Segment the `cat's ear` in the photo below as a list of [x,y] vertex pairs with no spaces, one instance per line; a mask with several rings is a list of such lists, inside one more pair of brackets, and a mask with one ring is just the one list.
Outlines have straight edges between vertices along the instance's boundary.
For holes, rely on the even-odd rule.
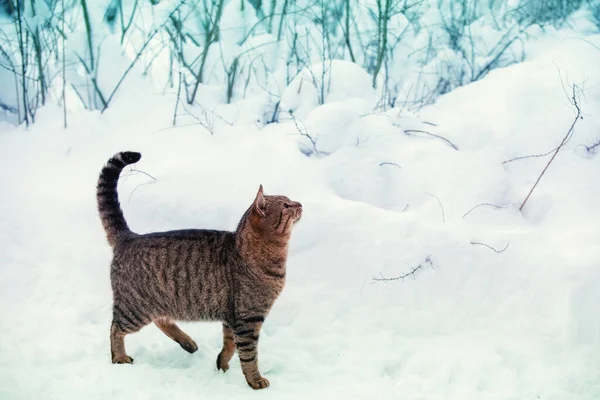
[[264,198],[262,183],[259,187],[259,189],[254,202],[254,208],[257,213],[262,217],[266,216],[265,215],[266,209],[266,202]]

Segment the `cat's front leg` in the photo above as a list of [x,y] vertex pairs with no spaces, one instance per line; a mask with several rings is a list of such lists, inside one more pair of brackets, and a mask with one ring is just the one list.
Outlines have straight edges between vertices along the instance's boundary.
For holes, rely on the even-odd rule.
[[227,323],[223,323],[223,347],[216,360],[217,368],[225,373],[229,368],[229,363],[235,351],[234,336],[233,331]]
[[261,376],[258,367],[258,360],[257,349],[260,331],[264,317],[253,317],[248,319],[240,320],[235,326],[234,332],[235,334],[235,344],[239,357],[241,363],[241,367],[248,384],[254,389],[260,389],[268,387],[270,383],[267,379]]

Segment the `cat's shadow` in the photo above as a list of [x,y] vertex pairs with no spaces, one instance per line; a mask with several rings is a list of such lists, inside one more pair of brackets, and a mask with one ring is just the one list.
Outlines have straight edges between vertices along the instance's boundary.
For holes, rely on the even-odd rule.
[[176,345],[171,348],[152,349],[144,347],[140,347],[135,350],[135,355],[133,355],[135,364],[148,366],[160,369],[190,369],[195,368],[202,364],[206,363],[209,357],[205,350],[200,349],[191,355]]

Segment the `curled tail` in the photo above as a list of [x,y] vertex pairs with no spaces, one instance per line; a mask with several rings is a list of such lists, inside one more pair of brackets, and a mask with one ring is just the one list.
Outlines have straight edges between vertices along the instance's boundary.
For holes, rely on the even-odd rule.
[[119,176],[123,168],[127,165],[135,163],[141,159],[141,154],[136,152],[121,152],[114,155],[103,168],[98,179],[97,190],[97,201],[98,209],[102,223],[106,233],[109,244],[114,248],[120,234],[131,232],[126,222],[118,200],[117,185]]

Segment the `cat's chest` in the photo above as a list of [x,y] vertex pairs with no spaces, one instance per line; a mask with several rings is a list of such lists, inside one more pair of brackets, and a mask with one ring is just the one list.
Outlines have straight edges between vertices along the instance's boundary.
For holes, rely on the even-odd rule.
[[269,308],[275,301],[283,290],[285,283],[285,278],[277,279],[273,279],[260,274],[257,276],[253,276],[252,279],[242,280],[240,284],[238,296],[244,297],[244,301],[250,301],[257,304],[261,304]]

